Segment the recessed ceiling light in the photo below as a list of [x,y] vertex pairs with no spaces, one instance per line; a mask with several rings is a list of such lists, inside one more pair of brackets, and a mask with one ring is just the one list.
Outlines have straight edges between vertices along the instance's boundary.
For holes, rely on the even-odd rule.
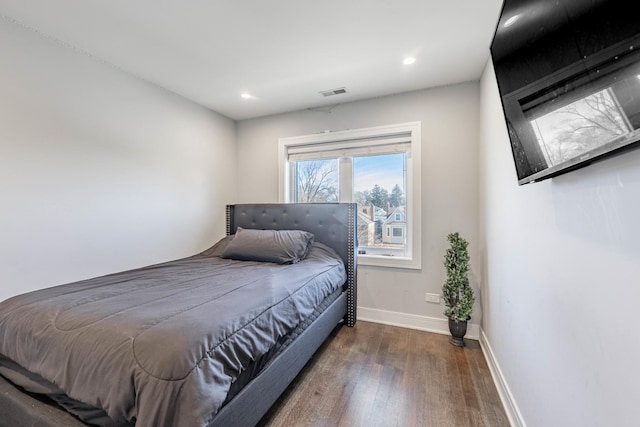
[[403,60],[403,64],[407,65],[411,65],[411,64],[415,63],[416,59],[415,57],[408,57]]
[[514,15],[505,22],[503,26],[506,28],[507,27],[509,27],[515,23],[519,19],[520,15]]
[[254,97],[250,94],[245,92],[240,95],[243,99],[250,99]]

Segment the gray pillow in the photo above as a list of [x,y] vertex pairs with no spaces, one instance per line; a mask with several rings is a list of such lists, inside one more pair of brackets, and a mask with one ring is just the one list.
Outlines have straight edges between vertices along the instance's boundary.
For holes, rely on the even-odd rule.
[[297,230],[265,230],[245,229],[238,227],[234,237],[222,252],[221,258],[250,261],[271,262],[281,264],[296,263],[302,260],[307,256],[314,238],[313,234],[305,231]]

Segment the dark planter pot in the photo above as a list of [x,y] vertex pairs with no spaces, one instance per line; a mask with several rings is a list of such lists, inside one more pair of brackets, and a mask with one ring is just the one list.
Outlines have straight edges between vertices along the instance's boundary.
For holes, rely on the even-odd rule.
[[465,346],[464,339],[463,339],[467,331],[467,321],[459,321],[449,318],[449,328],[451,335],[450,339],[450,343],[456,346],[463,347]]

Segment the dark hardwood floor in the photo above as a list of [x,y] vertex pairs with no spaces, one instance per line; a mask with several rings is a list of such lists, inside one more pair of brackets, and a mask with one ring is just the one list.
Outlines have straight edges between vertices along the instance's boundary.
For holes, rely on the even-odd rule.
[[474,426],[501,427],[509,424],[478,342],[468,339],[466,349],[449,345],[448,336],[359,321],[354,328],[338,327],[331,336],[260,423],[259,427],[294,426],[392,426],[407,427],[412,426],[455,427]]

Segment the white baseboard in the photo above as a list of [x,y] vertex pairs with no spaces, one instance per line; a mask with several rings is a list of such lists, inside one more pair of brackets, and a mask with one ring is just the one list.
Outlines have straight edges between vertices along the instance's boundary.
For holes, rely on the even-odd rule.
[[480,330],[480,345],[482,349],[496,387],[501,400],[510,423],[512,427],[527,427],[505,379],[488,340],[483,330]]
[[[409,314],[363,307],[357,307],[357,319],[359,320],[419,330],[449,335],[448,320],[445,318],[439,318]],[[470,323],[465,338],[479,340],[479,325]]]

